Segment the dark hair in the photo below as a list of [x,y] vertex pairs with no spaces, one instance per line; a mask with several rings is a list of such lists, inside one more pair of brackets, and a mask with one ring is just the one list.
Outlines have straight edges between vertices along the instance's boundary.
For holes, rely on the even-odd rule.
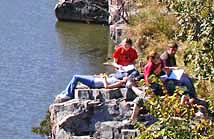
[[176,48],[177,49],[178,48],[178,44],[175,42],[169,42],[167,46],[168,50],[170,48]]
[[130,38],[126,38],[125,43],[132,45],[132,40]]

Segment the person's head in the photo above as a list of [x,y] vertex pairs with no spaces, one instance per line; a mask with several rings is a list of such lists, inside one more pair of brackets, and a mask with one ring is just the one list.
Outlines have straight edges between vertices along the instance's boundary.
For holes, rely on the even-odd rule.
[[131,47],[132,47],[132,40],[130,38],[126,38],[126,40],[125,38],[123,43],[125,44],[123,44],[124,48],[128,48],[127,49]]
[[159,53],[155,51],[153,51],[147,56],[147,60],[150,61],[155,64],[159,64],[161,62]]
[[171,43],[168,43],[167,48],[167,53],[170,55],[175,55],[177,51],[178,47],[177,43],[173,42],[169,42]]

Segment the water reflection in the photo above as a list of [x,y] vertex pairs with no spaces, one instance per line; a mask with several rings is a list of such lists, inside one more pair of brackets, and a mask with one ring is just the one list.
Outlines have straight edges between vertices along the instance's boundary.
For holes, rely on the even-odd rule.
[[[105,67],[102,63],[105,62],[108,56],[108,50],[110,46],[111,48],[111,41],[109,41],[108,32],[108,28],[105,26],[99,25],[75,23],[61,22],[57,22],[56,25],[56,30],[58,34],[58,41],[59,41],[62,52],[63,60],[71,59],[73,60],[69,63],[73,65],[72,67],[76,69],[76,73],[88,73],[97,73],[107,71],[109,70],[109,67]],[[86,68],[81,68],[77,70],[78,67],[82,67],[84,66]],[[99,69],[93,67],[100,67]]]

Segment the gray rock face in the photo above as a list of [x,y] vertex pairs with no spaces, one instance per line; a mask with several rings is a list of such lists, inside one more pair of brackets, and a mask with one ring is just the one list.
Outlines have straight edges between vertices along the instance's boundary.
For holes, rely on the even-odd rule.
[[60,20],[74,21],[87,22],[101,23],[108,24],[108,19],[109,15],[108,10],[108,0],[59,0],[58,4],[56,4],[55,11],[56,17]]
[[98,100],[103,101],[113,99],[117,99],[122,98],[128,101],[131,101],[135,99],[136,97],[135,93],[130,89],[124,88],[116,89],[118,88],[114,89],[90,89],[86,88],[84,89],[75,89],[75,98],[78,99],[82,99],[93,100],[100,99]]
[[106,121],[108,122],[104,122],[98,123],[96,125],[96,133],[94,134],[94,138],[99,139],[122,139],[122,135],[121,133],[122,129],[128,129],[133,127],[130,127],[130,124],[125,123],[118,121]]
[[[75,99],[70,100],[62,103],[55,103],[49,106],[49,110],[51,114],[51,128],[52,126],[51,137],[53,139],[62,139],[81,138],[80,136],[84,136],[82,138],[91,138],[85,135],[97,136],[93,138],[97,138],[101,136],[101,138],[109,138],[109,135],[113,136],[112,139],[116,137],[119,139],[122,137],[121,130],[124,129],[128,129],[131,127],[130,124],[125,124],[121,122],[131,117],[132,110],[133,104],[131,101],[127,102],[124,97],[131,95],[126,95],[133,92],[125,88],[120,89],[76,89],[75,95]],[[80,137],[74,137],[78,136]]]

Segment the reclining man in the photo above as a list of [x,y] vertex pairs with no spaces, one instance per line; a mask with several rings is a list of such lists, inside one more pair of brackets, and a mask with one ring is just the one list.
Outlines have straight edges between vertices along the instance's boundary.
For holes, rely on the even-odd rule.
[[139,74],[137,70],[133,69],[129,71],[125,72],[127,73],[122,72],[124,73],[117,72],[119,73],[112,74],[108,76],[106,74],[94,75],[74,75],[72,79],[69,83],[64,91],[62,91],[62,93],[56,96],[55,100],[60,100],[58,101],[62,102],[66,101],[70,99],[74,99],[74,94],[76,87],[79,82],[93,89],[95,88],[99,89],[100,88],[104,88],[108,89],[124,87],[126,86],[127,81],[138,76]]

